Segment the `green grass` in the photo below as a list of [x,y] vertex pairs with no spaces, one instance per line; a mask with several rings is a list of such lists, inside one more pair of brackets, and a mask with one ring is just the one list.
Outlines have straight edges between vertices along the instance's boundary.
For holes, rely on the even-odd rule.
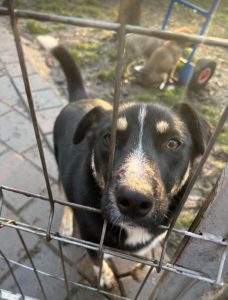
[[86,60],[98,62],[99,61],[101,57],[99,53],[100,49],[101,49],[102,45],[96,42],[83,42],[79,43],[75,43],[70,46],[71,50],[72,51],[70,51],[76,62],[81,64],[82,65]]
[[[204,119],[215,127],[216,127],[217,124],[219,120],[221,113],[220,109],[214,105],[204,104],[199,107],[198,111],[202,118]],[[217,146],[216,148],[218,153],[223,153],[227,154],[228,152],[228,126],[225,126],[222,130],[218,137]],[[224,160],[222,157],[221,160],[218,156],[217,162],[215,162],[218,168],[219,164],[220,166],[224,165]]]
[[205,118],[208,122],[214,126],[217,124],[220,113],[220,112],[219,108],[213,105],[210,105],[204,104],[199,107],[200,109],[200,111],[199,111],[203,118]]
[[189,211],[183,211],[180,215],[177,220],[176,225],[177,228],[181,228],[188,229],[192,223],[195,217],[195,213],[194,212],[190,210],[191,211],[187,210]]
[[185,89],[184,87],[178,88],[180,87],[173,88],[175,89],[169,88],[164,91],[161,91],[156,88],[145,89],[145,91],[142,95],[142,93],[138,94],[133,97],[132,101],[142,102],[153,103],[160,103],[168,106],[172,106],[176,104],[177,103],[184,101],[185,95]]
[[107,69],[102,69],[97,73],[97,77],[101,80],[105,82],[110,81],[112,81],[112,83],[115,79],[115,70],[113,67],[112,69],[106,70]]
[[70,49],[70,53],[76,63],[77,64],[82,65],[83,63],[83,58],[80,51],[79,51],[75,49]]
[[115,48],[111,48],[107,51],[107,55],[111,62],[112,61],[116,61],[117,59],[117,49]]
[[52,31],[51,27],[43,24],[39,22],[32,20],[27,20],[25,24],[25,28],[27,29],[30,34],[46,34],[51,32]]
[[15,7],[21,9],[26,9],[38,11],[47,13],[51,13],[60,15],[69,16],[83,17],[98,18],[109,20],[115,20],[117,15],[117,10],[114,4],[114,8],[111,2],[109,6],[101,0],[80,0],[74,1],[70,0],[66,1],[62,0],[38,0],[32,1],[20,0],[16,0]]

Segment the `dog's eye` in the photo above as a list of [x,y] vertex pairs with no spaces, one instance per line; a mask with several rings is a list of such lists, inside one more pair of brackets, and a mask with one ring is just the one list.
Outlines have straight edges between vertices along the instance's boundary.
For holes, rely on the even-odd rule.
[[111,143],[111,135],[109,132],[107,135],[106,133],[103,137],[104,143],[109,146]]
[[181,141],[177,140],[179,139],[173,138],[171,139],[170,139],[166,145],[166,148],[172,150],[176,149],[182,144]]

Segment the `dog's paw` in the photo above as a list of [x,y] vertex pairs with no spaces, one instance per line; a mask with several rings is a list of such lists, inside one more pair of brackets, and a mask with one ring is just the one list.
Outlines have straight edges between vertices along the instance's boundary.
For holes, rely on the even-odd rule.
[[60,236],[61,235],[70,237],[73,236],[73,232],[74,228],[73,223],[73,212],[71,208],[67,206],[64,206],[64,210],[61,222],[59,229]]
[[141,282],[145,277],[145,276],[149,270],[150,268],[149,266],[138,263],[138,265],[137,263],[131,271],[131,274],[134,279],[139,282]]
[[[104,260],[103,259],[103,264],[101,276],[100,281],[100,287],[103,288],[109,289],[109,290],[113,288],[115,284],[115,278],[114,274],[112,270],[109,266],[107,262]],[[97,278],[99,278],[99,272],[100,268],[98,266],[94,266],[94,270],[96,274]]]

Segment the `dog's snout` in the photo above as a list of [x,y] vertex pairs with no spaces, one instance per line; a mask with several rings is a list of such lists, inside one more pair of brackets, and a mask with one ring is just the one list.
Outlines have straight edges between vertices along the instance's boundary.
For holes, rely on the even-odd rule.
[[133,191],[125,187],[121,187],[117,192],[117,205],[121,213],[132,218],[137,218],[146,216],[151,210],[152,208],[152,201],[143,194],[138,192]]

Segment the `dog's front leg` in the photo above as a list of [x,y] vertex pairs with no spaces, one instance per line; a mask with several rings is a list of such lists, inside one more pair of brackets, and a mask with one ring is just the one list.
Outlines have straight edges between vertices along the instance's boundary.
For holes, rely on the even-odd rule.
[[[60,235],[72,237],[70,236],[73,236],[74,226],[73,227],[74,221],[74,214],[72,208],[68,206],[64,206],[63,212],[60,225],[59,230]],[[59,189],[62,196],[64,197],[65,201],[69,201],[67,199],[61,183],[59,185]]]
[[[115,279],[114,274],[112,270],[109,266],[107,262],[104,260],[103,259],[103,264],[102,269],[100,281],[100,287],[109,289],[113,288],[115,283]],[[94,265],[94,270],[97,277],[98,279],[99,277],[100,267],[96,265]]]
[[64,206],[64,208],[62,216],[60,225],[59,230],[60,235],[72,237],[70,236],[73,236],[73,212],[72,208],[68,206]]

